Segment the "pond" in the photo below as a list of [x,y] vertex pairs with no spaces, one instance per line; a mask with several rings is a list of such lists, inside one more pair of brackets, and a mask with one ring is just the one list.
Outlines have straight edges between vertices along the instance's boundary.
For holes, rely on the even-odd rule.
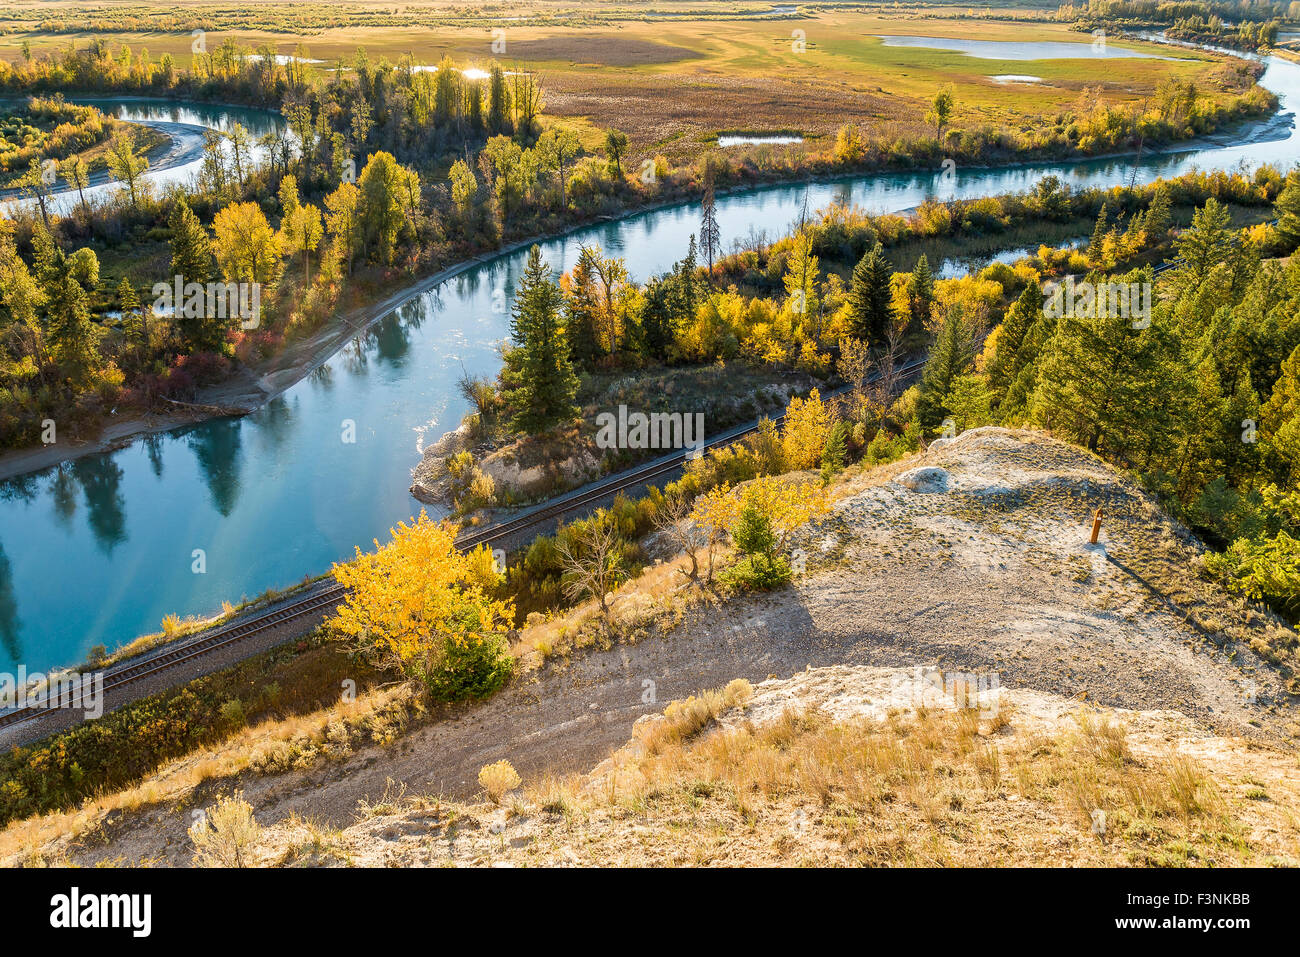
[[1100,43],[1084,40],[1078,42],[1056,41],[1000,41],[893,35],[879,37],[887,47],[915,47],[959,52],[972,57],[984,59],[1018,61],[1069,59],[1113,59],[1124,58],[1179,59],[1175,57],[1118,46],[1114,40]]

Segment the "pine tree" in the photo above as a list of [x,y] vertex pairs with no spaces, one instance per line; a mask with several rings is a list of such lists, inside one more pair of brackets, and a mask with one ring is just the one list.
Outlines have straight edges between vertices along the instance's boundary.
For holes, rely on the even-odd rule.
[[1165,186],[1162,184],[1157,187],[1145,217],[1145,228],[1150,240],[1157,243],[1164,239],[1169,227],[1171,218],[1169,193]]
[[212,244],[207,232],[198,218],[184,201],[180,199],[173,209],[168,222],[171,233],[171,267],[173,275],[181,277],[183,284],[193,282],[204,284],[211,280],[213,267]]
[[822,453],[821,472],[824,483],[828,483],[832,476],[843,470],[847,455],[846,443],[848,430],[847,423],[840,421],[833,426]]
[[47,334],[52,356],[75,386],[79,387],[85,385],[90,375],[98,366],[98,353],[99,327],[91,320],[88,296],[82,286],[70,275],[65,274],[47,288],[48,300]]
[[1100,259],[1108,229],[1108,202],[1103,201],[1087,250],[1088,258],[1096,262]]
[[135,289],[127,277],[123,276],[117,287],[117,295],[123,326],[129,339],[147,348],[149,341],[149,330],[147,322],[147,314],[140,309],[141,301]]
[[597,264],[599,252],[596,248],[584,245],[580,249],[577,262],[567,279],[565,304],[566,333],[573,362],[581,368],[591,368],[599,357],[606,353],[601,345],[598,330],[598,319]]
[[1278,221],[1277,230],[1291,246],[1300,245],[1300,173],[1293,171],[1287,178],[1285,186],[1274,203]]
[[1183,258],[1184,264],[1177,271],[1177,284],[1182,288],[1194,288],[1200,286],[1216,266],[1227,258],[1232,246],[1232,240],[1229,232],[1230,212],[1226,207],[1211,196],[1202,208],[1194,213],[1191,226],[1181,234],[1176,244],[1178,255]]
[[1193,372],[1193,387],[1186,403],[1180,410],[1180,436],[1176,461],[1171,464],[1178,498],[1186,504],[1196,499],[1207,483],[1222,471],[1226,418],[1228,403],[1224,396],[1215,363],[1207,356]]
[[1026,336],[1034,322],[1042,313],[1043,301],[1041,292],[1036,285],[1030,284],[1006,313],[1001,324],[994,353],[988,363],[987,376],[990,387],[998,398],[1003,397],[1020,370],[1019,356]]
[[675,265],[674,272],[678,294],[681,298],[681,309],[684,316],[689,319],[694,317],[700,294],[700,282],[697,276],[698,264],[698,257],[696,239],[693,233],[690,237],[686,257]]
[[514,346],[506,355],[506,366],[502,373],[504,402],[510,416],[509,425],[514,431],[532,434],[543,432],[575,418],[579,411],[574,401],[579,386],[569,355],[569,347],[560,319],[563,297],[541,255],[540,247],[533,246],[516,295],[511,329]]
[[1059,436],[1094,451],[1102,449],[1114,457],[1140,456],[1149,461],[1168,414],[1182,394],[1172,379],[1172,351],[1162,310],[1156,310],[1151,325],[1138,332],[1128,317],[1063,315],[1058,319],[1054,334],[1039,359],[1036,388],[1031,401],[1033,419]]
[[1038,378],[1038,361],[1042,351],[1055,333],[1058,319],[1040,312],[1026,334],[1013,364],[1014,374],[1010,376],[1007,390],[998,407],[1000,420],[1008,424],[1020,421],[1027,414],[1032,396],[1036,389]]
[[643,295],[640,326],[645,351],[647,355],[660,361],[667,361],[669,354],[669,349],[675,338],[675,324],[674,307],[676,298],[673,277],[655,277],[646,284]]
[[909,333],[923,328],[930,315],[934,291],[934,276],[926,256],[922,254],[918,260],[908,281],[907,296],[910,314]]
[[[213,273],[213,246],[206,230],[184,200],[177,202],[169,218],[172,251],[171,268],[174,276],[179,277],[182,288],[191,283],[205,284],[211,280]],[[195,315],[188,314],[182,303],[175,303],[174,323],[182,338],[192,351],[215,351],[223,346],[227,321],[208,315],[206,309],[199,309]]]
[[891,283],[892,274],[888,261],[884,258],[882,246],[878,241],[871,250],[866,253],[853,270],[847,297],[849,306],[852,334],[874,346],[882,345],[886,340],[894,322],[894,314]]
[[700,247],[705,256],[707,267],[711,276],[715,258],[721,251],[721,237],[716,215],[716,206],[712,174],[711,171],[705,178],[700,238]]
[[948,398],[956,381],[973,367],[974,347],[972,331],[958,309],[950,309],[944,318],[922,374],[916,411],[923,429],[934,429],[950,412]]

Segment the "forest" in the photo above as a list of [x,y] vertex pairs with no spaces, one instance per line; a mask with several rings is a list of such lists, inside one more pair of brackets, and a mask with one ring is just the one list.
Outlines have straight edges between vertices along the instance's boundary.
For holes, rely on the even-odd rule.
[[[117,129],[106,143],[104,162],[122,189],[106,202],[78,202],[68,215],[50,216],[45,203],[54,185],[30,171],[23,184],[35,203],[0,220],[0,273],[8,279],[0,298],[0,447],[30,446],[41,439],[42,422],[57,420],[68,435],[94,428],[109,409],[145,409],[195,401],[202,387],[227,379],[235,368],[265,362],[342,311],[360,306],[402,283],[508,243],[655,202],[684,200],[749,183],[940,161],[981,162],[1000,157],[1102,153],[1140,141],[1149,144],[1204,133],[1277,106],[1247,66],[1222,68],[1223,97],[1170,79],[1144,108],[1113,106],[1087,94],[1053,126],[1021,134],[961,122],[962,106],[946,89],[934,93],[929,138],[881,137],[847,123],[823,150],[762,165],[715,151],[677,168],[657,154],[635,156],[619,130],[592,130],[546,115],[544,76],[516,64],[457,65],[445,57],[436,70],[418,67],[410,56],[372,61],[363,50],[328,71],[311,66],[305,50],[285,59],[266,47],[253,51],[228,39],[197,51],[191,68],[102,40],[0,65],[0,90],[46,96],[62,90],[194,97],[276,109],[286,120],[283,130],[254,140],[238,123],[226,134],[209,133],[198,188],[151,190],[145,180],[150,144],[139,129]],[[196,324],[154,308],[153,287],[180,275],[189,283],[256,284],[261,308],[257,323],[206,320]],[[79,188],[86,171],[60,167],[63,185]]]

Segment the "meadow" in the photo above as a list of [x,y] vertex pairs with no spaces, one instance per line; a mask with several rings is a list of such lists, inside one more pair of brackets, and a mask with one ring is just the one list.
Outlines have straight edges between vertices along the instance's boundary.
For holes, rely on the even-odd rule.
[[[1019,132],[1055,124],[1059,115],[1102,99],[1111,104],[1136,106],[1152,99],[1161,85],[1175,79],[1218,97],[1241,92],[1216,57],[1188,52],[1180,59],[1110,59],[1102,71],[1089,59],[1010,61],[972,58],[959,52],[883,45],[880,35],[918,35],[986,40],[1088,42],[1088,36],[1049,20],[1052,10],[987,10],[974,17],[967,10],[933,6],[890,10],[801,8],[798,14],[773,16],[769,4],[674,4],[663,13],[616,3],[555,4],[534,0],[523,9],[505,5],[409,4],[395,17],[391,5],[353,4],[337,8],[306,4],[263,4],[244,12],[197,2],[134,15],[62,2],[25,4],[0,17],[0,58],[15,59],[97,39],[147,48],[154,58],[169,52],[181,68],[190,65],[192,30],[203,30],[209,50],[230,37],[250,49],[305,54],[315,69],[328,71],[363,47],[371,63],[410,56],[416,64],[435,64],[446,54],[458,62],[516,63],[543,74],[548,114],[625,131],[636,154],[662,154],[677,164],[715,147],[719,131],[801,132],[809,149],[823,148],[841,125],[849,121],[891,137],[916,137],[929,127],[923,118],[936,91],[950,85],[956,101],[953,128],[997,127]],[[1043,79],[1033,86],[1000,84],[991,77],[1028,72]],[[1165,56],[1169,49],[1146,45]]]

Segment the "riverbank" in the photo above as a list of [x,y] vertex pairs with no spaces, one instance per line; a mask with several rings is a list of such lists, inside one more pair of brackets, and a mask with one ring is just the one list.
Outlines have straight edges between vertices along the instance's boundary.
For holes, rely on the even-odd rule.
[[[297,384],[335,355],[348,341],[364,333],[371,324],[400,305],[477,266],[525,249],[536,243],[561,238],[601,222],[613,222],[639,215],[688,206],[698,201],[693,195],[681,194],[623,209],[619,215],[577,221],[562,229],[528,237],[459,262],[412,283],[402,284],[376,301],[349,310],[307,338],[288,345],[282,353],[254,367],[241,367],[231,379],[200,389],[194,403],[168,412],[142,411],[113,419],[90,438],[0,452],[0,481],[42,470],[89,455],[117,450],[146,435],[158,433],[224,416],[250,414]],[[1283,140],[1295,126],[1295,114],[1281,111],[1264,120],[1251,121],[1233,134],[1214,134],[1146,150],[1148,154],[1173,154],[1229,145],[1248,145]],[[828,175],[780,178],[758,183],[748,183],[718,190],[718,196],[730,196],[801,184],[833,183],[898,172],[894,169],[871,172],[857,170]],[[1004,164],[964,167],[971,170],[1013,170],[1044,162],[1040,159]],[[1135,152],[1076,158],[1082,162],[1134,157]]]
[[[546,240],[564,237],[603,221],[615,222],[639,215],[693,204],[698,198],[687,188],[676,190],[672,196],[627,207],[614,214],[588,218],[484,252],[447,267],[417,281],[393,288],[380,300],[357,307],[336,318],[308,338],[288,345],[280,354],[255,367],[241,367],[232,379],[201,389],[193,406],[165,411],[136,411],[109,421],[92,434],[72,441],[0,452],[0,481],[46,469],[63,462],[124,447],[135,439],[230,414],[243,415],[257,410],[327,362],[341,347],[395,307],[476,266]],[[1146,147],[1143,153],[1164,155],[1284,140],[1295,127],[1294,113],[1279,111],[1264,119],[1248,120],[1233,125],[1234,129],[1178,142]],[[927,170],[914,164],[903,168],[852,169],[837,173],[806,174],[793,177],[778,175],[717,190],[720,197],[802,184],[830,183]],[[965,171],[1013,170],[1043,163],[1082,163],[1122,159],[1139,155],[1131,151],[1103,155],[1062,157],[1037,156],[1008,163],[961,166]],[[193,141],[163,166],[154,167],[151,172],[179,165],[193,156]],[[114,98],[124,101],[149,101],[149,96]],[[196,146],[201,154],[201,135]]]

